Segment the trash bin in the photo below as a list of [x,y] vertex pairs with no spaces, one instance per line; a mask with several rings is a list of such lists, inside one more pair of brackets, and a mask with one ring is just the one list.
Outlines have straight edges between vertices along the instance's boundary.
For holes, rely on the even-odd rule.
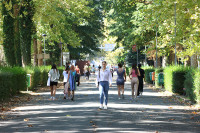
[[158,76],[158,83],[159,85],[163,85],[164,83],[164,74],[163,73],[159,73]]
[[155,72],[152,72],[152,81],[155,81]]
[[31,74],[27,74],[26,78],[27,80],[27,87],[30,87],[31,85]]
[[152,72],[149,73],[150,79],[151,82],[152,80]]

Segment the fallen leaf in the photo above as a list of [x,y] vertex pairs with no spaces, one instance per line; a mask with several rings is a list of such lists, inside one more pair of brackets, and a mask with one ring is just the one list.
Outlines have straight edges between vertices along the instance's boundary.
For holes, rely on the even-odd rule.
[[198,112],[193,111],[195,112],[193,112],[191,113],[196,115],[197,113]]
[[29,124],[28,127],[32,127],[34,126]]
[[23,120],[25,121],[29,121],[29,119],[27,118],[25,119]]
[[175,120],[173,117],[172,119],[168,119],[171,121]]
[[71,117],[71,115],[66,115],[66,117]]
[[169,109],[172,109],[174,107],[169,107]]
[[151,105],[153,104],[148,104]]
[[189,118],[192,119],[194,119],[194,117]]
[[93,121],[90,121],[90,123],[93,123]]

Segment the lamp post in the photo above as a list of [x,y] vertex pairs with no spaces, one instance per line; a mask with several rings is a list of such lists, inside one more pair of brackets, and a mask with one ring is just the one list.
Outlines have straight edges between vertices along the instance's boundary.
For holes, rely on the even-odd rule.
[[[46,34],[42,34],[43,37],[44,37],[44,55],[45,55],[45,37],[48,36]],[[46,64],[45,58],[43,58],[43,62],[44,62],[44,67]],[[43,56],[43,57],[45,57]]]
[[60,42],[61,52],[61,60],[60,65],[62,68],[62,44],[64,43]]

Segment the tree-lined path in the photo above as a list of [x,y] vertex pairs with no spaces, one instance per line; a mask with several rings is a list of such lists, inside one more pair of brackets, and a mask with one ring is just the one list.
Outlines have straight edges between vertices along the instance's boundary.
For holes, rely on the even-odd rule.
[[200,115],[185,105],[174,101],[172,98],[165,96],[161,93],[154,91],[145,85],[143,96],[139,97],[137,101],[131,101],[130,96],[131,92],[130,87],[130,82],[127,82],[125,88],[125,100],[118,100],[116,84],[114,83],[109,92],[109,99],[108,110],[98,110],[99,104],[99,95],[98,90],[95,86],[93,80],[89,82],[82,82],[80,88],[79,86],[76,92],[75,101],[63,100],[62,89],[58,89],[56,97],[59,99],[52,101],[49,100],[49,92],[46,91],[38,93],[36,97],[22,106],[15,108],[10,112],[4,112],[4,115],[7,115],[8,119],[0,121],[0,132],[134,132],[138,133],[151,132],[166,132],[197,133],[200,129],[200,125],[199,121]]

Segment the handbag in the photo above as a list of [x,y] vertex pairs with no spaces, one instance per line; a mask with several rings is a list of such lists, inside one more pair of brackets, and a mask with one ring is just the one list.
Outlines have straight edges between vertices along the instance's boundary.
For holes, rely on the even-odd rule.
[[64,87],[64,94],[68,93],[69,83],[70,82],[67,82]]
[[48,77],[47,84],[47,86],[50,86],[50,77]]

